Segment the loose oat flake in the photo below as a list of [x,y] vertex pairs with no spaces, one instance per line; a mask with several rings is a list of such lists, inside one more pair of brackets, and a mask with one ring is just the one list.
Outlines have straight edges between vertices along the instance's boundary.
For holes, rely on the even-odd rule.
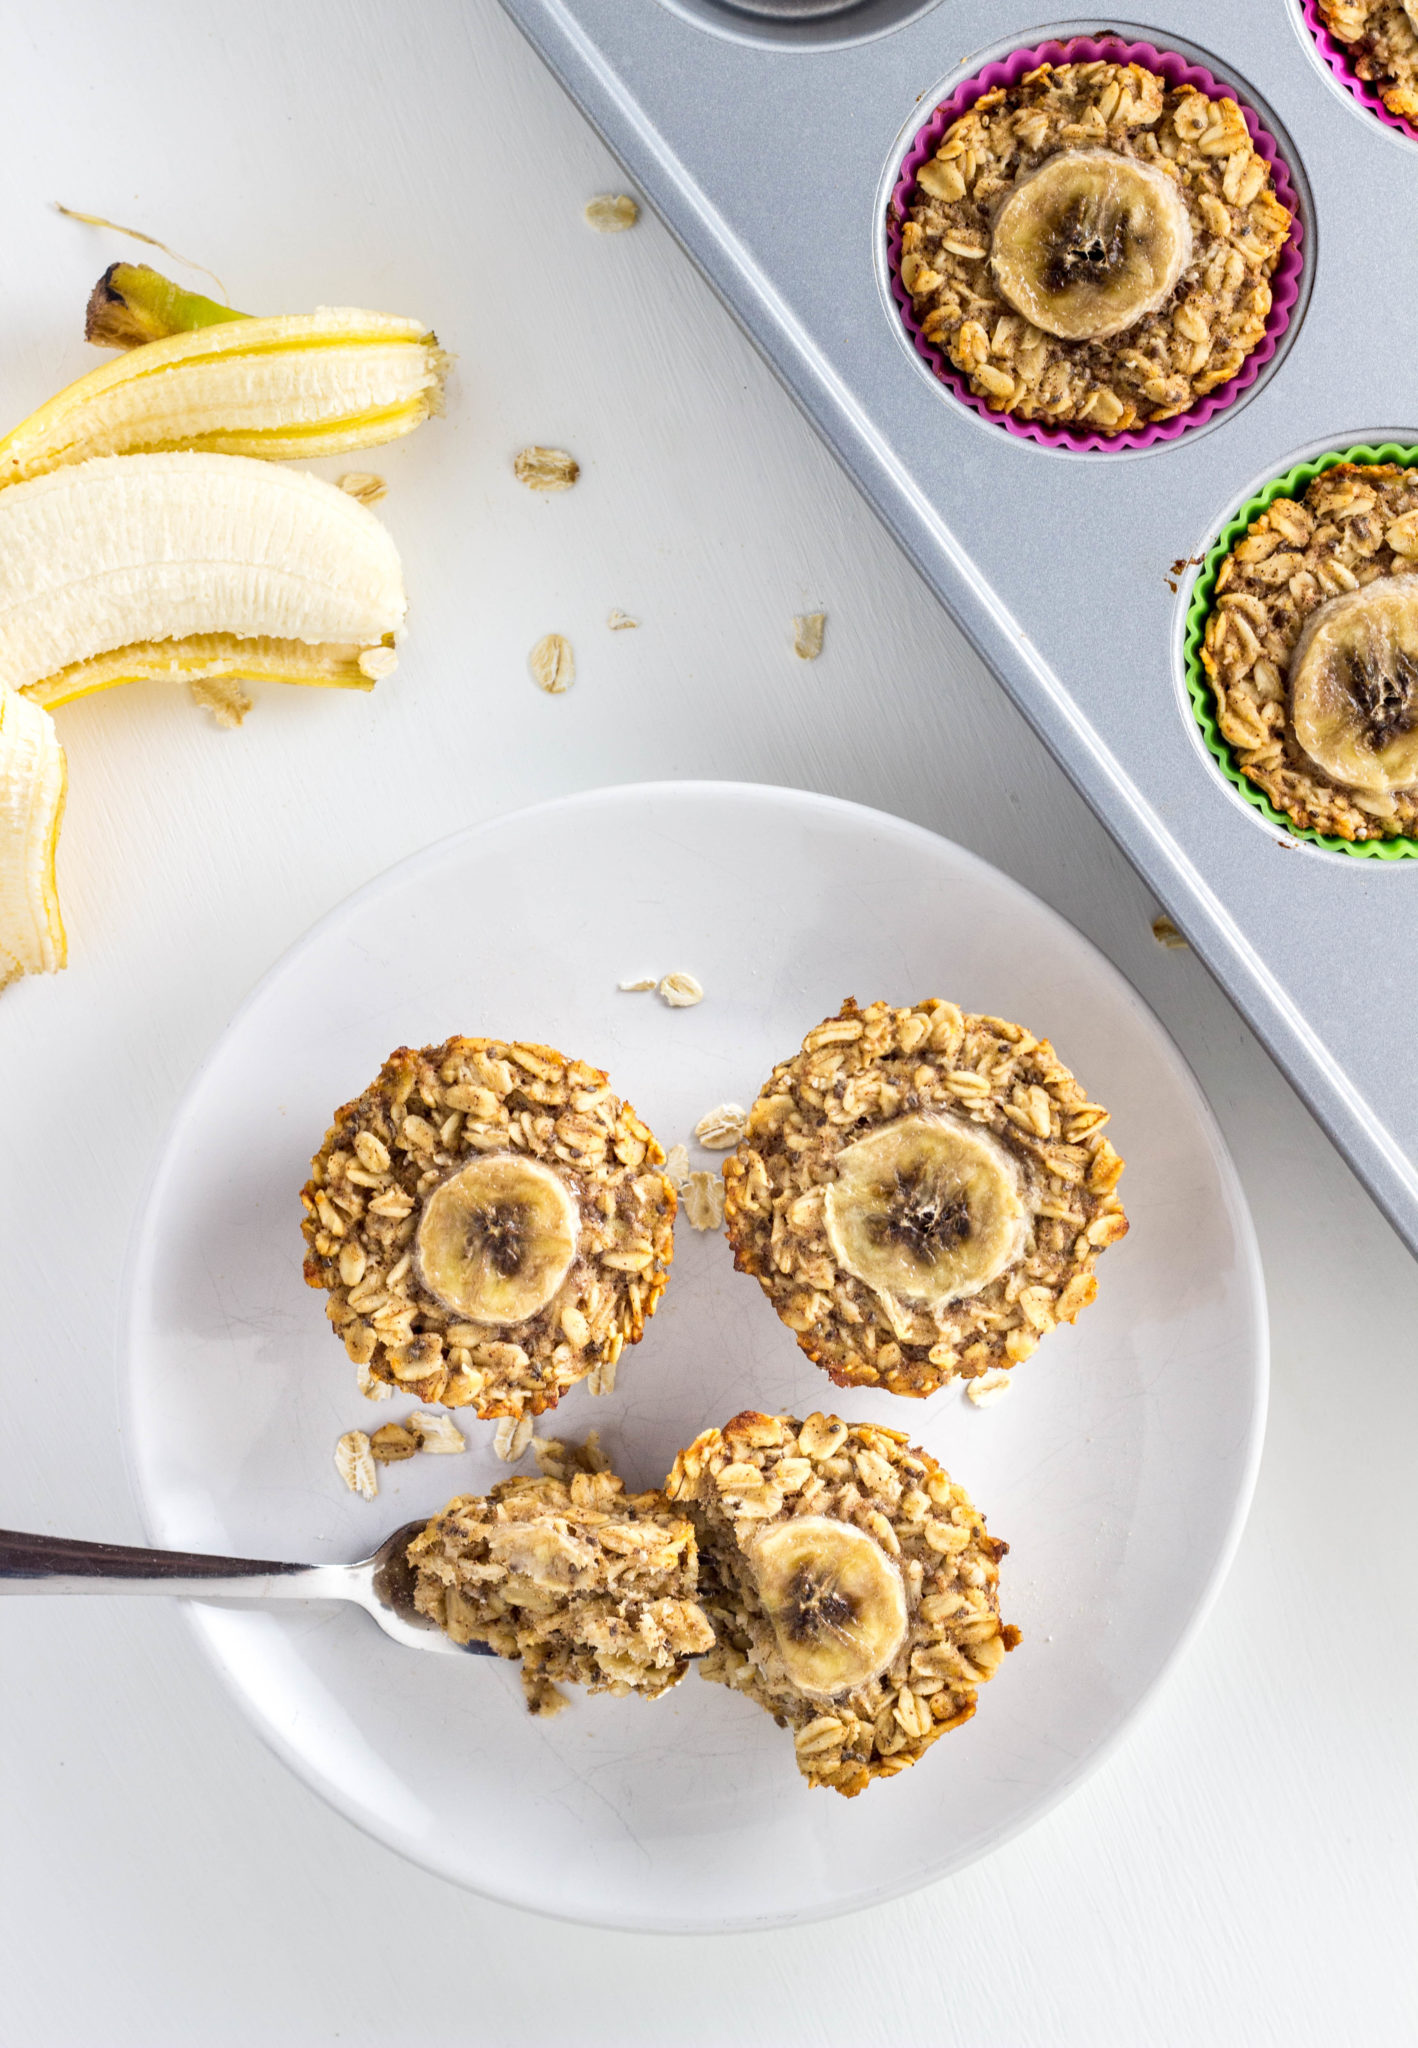
[[826,615],[822,611],[806,615],[794,616],[794,652],[801,660],[813,660],[822,654]]
[[580,465],[567,451],[535,445],[521,450],[514,459],[513,468],[517,479],[528,488],[539,492],[554,493],[571,489],[580,475]]
[[690,1170],[689,1155],[686,1145],[677,1144],[670,1147],[667,1153],[663,1171],[677,1191],[682,1189],[689,1178]]
[[972,1404],[976,1406],[990,1405],[998,1402],[1009,1390],[1012,1383],[1010,1373],[1001,1370],[967,1381],[966,1392]]
[[639,217],[639,208],[634,199],[624,194],[603,194],[593,197],[584,210],[584,218],[591,227],[601,233],[614,233],[621,232],[635,225]]
[[[373,1401],[383,1401],[393,1397],[394,1389],[389,1382],[375,1376],[367,1362],[358,1366],[357,1379],[359,1390],[364,1397]],[[363,1269],[363,1261],[361,1256],[361,1273]]]
[[374,473],[350,472],[338,479],[338,488],[361,503],[370,506],[383,500],[388,494],[388,485],[384,478]]
[[695,1230],[702,1231],[718,1230],[722,1226],[724,1217],[725,1189],[722,1181],[718,1176],[705,1171],[697,1171],[689,1174],[682,1192],[683,1212]]
[[435,1454],[457,1454],[466,1450],[467,1442],[449,1415],[417,1411],[407,1418],[405,1427],[415,1437],[418,1451]]
[[416,1456],[419,1446],[417,1440],[406,1425],[391,1422],[374,1431],[370,1438],[370,1446],[373,1457],[380,1463],[398,1462]]
[[530,651],[529,664],[534,679],[540,688],[548,694],[562,694],[571,687],[575,676],[574,654],[570,643],[562,634],[554,633],[543,636]]
[[670,1007],[688,1007],[696,1005],[704,999],[704,989],[693,976],[678,970],[663,977],[658,986],[658,992]]
[[746,1114],[741,1106],[731,1103],[724,1103],[706,1113],[695,1127],[694,1137],[705,1150],[727,1150],[733,1148],[744,1135]]
[[618,989],[622,992],[646,992],[654,990],[658,984],[655,976],[651,975],[623,979],[618,984]]
[[251,694],[240,680],[228,677],[193,678],[188,685],[189,693],[194,703],[211,712],[215,723],[226,731],[238,728],[253,705]]
[[617,608],[612,610],[608,616],[607,624],[610,631],[621,631],[639,628],[639,620]]
[[522,1457],[531,1442],[534,1424],[534,1417],[528,1412],[518,1417],[506,1416],[498,1424],[494,1440],[494,1449],[498,1458],[510,1463],[515,1462]]
[[335,1464],[341,1478],[349,1489],[359,1493],[365,1500],[374,1500],[378,1490],[378,1480],[369,1436],[362,1431],[349,1431],[339,1439],[335,1449]]

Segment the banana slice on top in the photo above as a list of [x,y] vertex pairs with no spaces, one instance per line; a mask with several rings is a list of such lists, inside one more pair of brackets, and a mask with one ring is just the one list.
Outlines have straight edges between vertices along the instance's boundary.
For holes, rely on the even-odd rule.
[[1387,577],[1328,600],[1311,615],[1296,645],[1290,668],[1291,716],[1296,739],[1307,756],[1335,780],[1354,789],[1381,794],[1418,784],[1418,573]]
[[841,1265],[880,1294],[935,1307],[981,1291],[1020,1256],[1030,1221],[1013,1162],[1000,1144],[984,1132],[940,1118],[915,1115],[883,1127],[844,1149],[825,1199],[825,1227],[832,1251]]
[[1191,258],[1194,235],[1179,181],[1151,164],[1107,150],[1072,150],[1053,155],[1015,185],[998,209],[992,230],[991,267],[995,284],[1006,300],[1040,329],[1066,340],[1096,340],[1119,334],[1159,306],[1169,297]]
[[575,1259],[579,1233],[579,1212],[569,1190],[553,1170],[537,1161],[510,1155],[481,1156],[442,1182],[426,1200],[416,1236],[416,1260],[421,1282],[444,1306],[474,1323],[513,1326],[537,1314],[559,1291]]
[[868,1684],[891,1664],[906,1635],[908,1618],[901,1570],[871,1536],[847,1522],[823,1516],[799,1516],[766,1531],[753,1544],[750,1552],[757,1594],[769,1618],[788,1677],[806,1695],[825,1700]]

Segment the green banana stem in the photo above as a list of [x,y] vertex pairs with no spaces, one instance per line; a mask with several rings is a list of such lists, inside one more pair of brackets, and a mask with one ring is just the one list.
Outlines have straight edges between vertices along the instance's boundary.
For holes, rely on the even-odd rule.
[[85,339],[99,346],[127,349],[178,333],[252,317],[177,285],[146,264],[115,263],[107,269],[90,294],[86,314]]

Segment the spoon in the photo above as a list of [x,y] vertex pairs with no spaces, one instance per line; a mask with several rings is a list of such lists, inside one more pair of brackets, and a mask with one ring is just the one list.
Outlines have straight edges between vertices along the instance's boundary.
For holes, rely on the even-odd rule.
[[414,1649],[457,1654],[494,1655],[487,1645],[476,1642],[458,1645],[432,1620],[413,1607],[414,1573],[406,1558],[407,1545],[427,1524],[417,1519],[395,1530],[370,1557],[352,1564],[303,1565],[133,1547],[0,1530],[0,1594],[64,1594],[105,1592],[175,1595],[211,1599],[341,1599],[360,1605],[392,1639]]

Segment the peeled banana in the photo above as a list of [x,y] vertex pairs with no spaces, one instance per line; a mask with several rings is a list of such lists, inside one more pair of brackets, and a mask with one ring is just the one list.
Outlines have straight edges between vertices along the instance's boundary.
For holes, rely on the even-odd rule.
[[67,784],[66,761],[49,714],[13,692],[0,691],[0,988],[22,973],[55,972],[66,964],[67,950],[55,883],[55,855]]
[[1015,185],[994,217],[990,268],[1002,296],[1038,328],[1067,340],[1102,339],[1122,332],[1162,304],[1171,294],[1192,256],[1193,231],[1178,179],[1156,166],[1106,150],[1071,150],[1053,155]]
[[809,1697],[826,1700],[867,1684],[889,1666],[906,1636],[907,1610],[901,1570],[870,1535],[850,1524],[824,1516],[799,1516],[770,1528],[752,1543],[749,1553],[755,1589],[772,1625],[779,1653],[792,1684]]
[[515,1326],[540,1312],[557,1294],[575,1259],[579,1236],[579,1211],[568,1187],[550,1167],[529,1158],[510,1154],[481,1156],[443,1181],[426,1199],[416,1234],[416,1260],[421,1283],[447,1308],[475,1323]]
[[[249,318],[173,288],[170,300],[138,300],[132,321],[159,325],[182,317],[186,329],[143,342],[77,380],[0,440],[0,485],[10,485],[97,455],[187,449],[280,460],[320,456],[383,443],[407,433],[439,409],[448,359],[420,321],[359,310],[328,307],[307,315]],[[191,325],[205,308],[209,325]]]
[[837,1179],[826,1190],[824,1218],[829,1243],[839,1264],[886,1298],[934,1309],[979,1292],[1020,1257],[1029,1223],[1012,1160],[996,1140],[976,1127],[918,1114],[886,1125],[848,1146],[839,1158]]
[[172,454],[99,457],[0,491],[0,688],[23,690],[50,705],[118,681],[149,675],[278,674],[285,680],[319,683],[369,681],[393,666],[392,641],[406,610],[400,562],[391,537],[373,515],[336,487],[303,473],[226,455]]
[[1333,597],[1311,614],[1295,647],[1290,670],[1291,714],[1295,736],[1305,753],[1336,781],[1357,790],[1381,794],[1418,784],[1418,573],[1381,578],[1357,590]]

